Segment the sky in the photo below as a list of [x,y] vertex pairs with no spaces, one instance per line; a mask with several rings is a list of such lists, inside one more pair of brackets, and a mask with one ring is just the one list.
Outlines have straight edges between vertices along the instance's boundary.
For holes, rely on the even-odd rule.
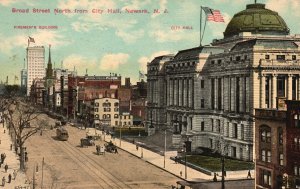
[[[15,76],[20,77],[20,72],[24,65],[28,36],[34,38],[35,42],[29,46],[46,46],[46,52],[45,65],[48,60],[48,45],[51,44],[51,56],[52,62],[57,69],[63,61],[63,67],[71,70],[76,69],[79,75],[84,75],[87,69],[88,75],[108,75],[112,73],[121,74],[123,81],[125,77],[130,77],[133,84],[139,79],[139,71],[146,73],[147,63],[157,56],[168,54],[175,54],[180,50],[191,48],[199,46],[200,7],[204,6],[219,10],[225,19],[225,23],[207,22],[205,34],[202,44],[209,44],[214,39],[222,38],[227,25],[234,14],[245,9],[247,4],[252,4],[255,0],[0,0],[0,80],[5,81],[8,75],[10,84],[19,84],[21,80],[16,80]],[[267,8],[278,12],[286,22],[292,34],[300,34],[300,11],[300,0],[257,0],[257,2],[266,4]],[[13,13],[12,8],[19,9],[29,9],[29,13]],[[49,13],[34,13],[32,9],[50,9]],[[147,10],[147,13],[127,13],[126,10]],[[55,14],[54,9],[64,10],[69,9],[71,13],[64,12]],[[17,26],[36,26],[37,28],[18,29]],[[108,10],[120,10],[122,13],[109,13]],[[93,9],[97,9],[99,13],[92,13]],[[40,26],[51,26],[40,30]],[[153,13],[157,9],[160,13]],[[88,12],[79,12],[86,9]],[[204,13],[202,23],[204,22]]]

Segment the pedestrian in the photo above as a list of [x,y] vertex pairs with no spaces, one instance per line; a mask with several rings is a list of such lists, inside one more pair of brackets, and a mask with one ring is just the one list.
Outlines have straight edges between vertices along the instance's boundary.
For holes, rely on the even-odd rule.
[[6,183],[5,177],[3,175],[2,181],[2,185],[4,188],[5,185],[5,181]]
[[28,155],[26,151],[25,153],[25,162],[29,161],[28,160]]
[[12,151],[12,143],[10,146],[10,150]]
[[175,156],[174,161],[176,165],[177,163],[177,156]]
[[248,170],[247,179],[250,178],[251,180],[252,176],[251,178],[251,174],[250,170]]
[[217,175],[218,174],[214,173],[213,181],[216,182],[217,180]]
[[17,171],[15,169],[13,172],[13,179],[15,180],[17,175]]
[[226,170],[224,170],[224,177],[226,177]]
[[136,149],[137,151],[139,147],[137,146],[139,145],[136,145]]
[[9,182],[10,184],[11,180],[12,177],[10,173],[8,176],[8,184]]
[[116,147],[115,149],[115,153],[118,154],[118,151]]
[[4,152],[3,157],[3,163],[6,157],[6,154]]
[[182,171],[180,171],[180,175],[182,178]]
[[7,163],[4,167],[5,171],[6,173],[8,169],[8,167]]

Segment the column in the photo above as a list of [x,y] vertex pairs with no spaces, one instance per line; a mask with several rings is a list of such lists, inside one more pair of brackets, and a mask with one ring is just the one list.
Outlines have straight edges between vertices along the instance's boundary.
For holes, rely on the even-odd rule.
[[194,79],[192,76],[191,81],[191,86],[190,84],[191,88],[191,106],[193,109],[194,105]]
[[183,91],[182,82],[182,78],[179,78],[178,82],[179,88],[178,92],[179,96],[178,95],[179,98],[178,103],[179,101],[178,106],[182,106],[182,97],[183,93],[182,89]]
[[288,74],[287,79],[287,100],[292,100],[292,74]]
[[299,74],[297,81],[297,100],[300,100],[300,76]]
[[276,108],[276,103],[277,105],[276,101],[277,93],[277,75],[273,74],[272,77],[272,82],[271,97],[272,99],[271,104],[271,108]]
[[188,81],[189,83],[189,98],[188,96],[189,100],[189,107],[192,107],[192,90],[193,92],[192,84],[192,80],[190,77]]
[[180,98],[179,93],[180,95],[179,91],[180,87],[179,89],[179,81],[180,83],[179,77],[176,81],[176,106],[179,106],[179,96]]
[[215,96],[214,103],[214,109],[217,110],[218,108],[218,78],[215,78],[214,81],[214,98]]
[[230,113],[231,109],[231,95],[232,97],[231,92],[231,77],[226,78],[228,79],[228,86],[227,90],[228,88],[227,93],[228,91],[227,95],[228,94],[227,98],[228,100],[227,99],[228,105],[228,110]]
[[172,105],[173,105],[173,93],[174,95],[173,90],[173,79],[170,78],[170,97],[169,104]]
[[232,78],[231,79],[231,111],[236,111],[236,107],[235,105],[236,101],[235,97],[236,91],[236,78],[234,77]]
[[174,78],[173,82],[174,80],[174,90],[173,88],[174,94],[174,101],[173,105],[176,106],[177,106],[177,97],[178,93],[177,88],[177,79]]
[[186,107],[187,105],[187,81],[185,77],[183,80],[183,106]]
[[265,83],[266,79],[264,74],[261,74],[260,81],[260,108],[265,108],[265,96],[266,98],[265,89]]
[[189,116],[186,116],[185,119],[187,124],[186,129],[187,129],[186,132],[188,133],[190,130],[190,123]]

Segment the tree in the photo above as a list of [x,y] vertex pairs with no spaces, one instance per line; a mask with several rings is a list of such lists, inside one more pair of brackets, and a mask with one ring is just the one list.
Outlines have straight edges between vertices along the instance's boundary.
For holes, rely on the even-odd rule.
[[38,118],[39,114],[40,114],[36,109],[29,105],[21,102],[22,101],[13,100],[17,98],[11,98],[6,100],[6,110],[5,114],[4,114],[8,124],[8,128],[13,130],[15,137],[15,142],[16,148],[20,147],[20,170],[24,171],[25,169],[25,162],[24,145],[27,139],[29,138],[40,130],[40,126],[37,126],[37,124],[31,124],[32,121]]

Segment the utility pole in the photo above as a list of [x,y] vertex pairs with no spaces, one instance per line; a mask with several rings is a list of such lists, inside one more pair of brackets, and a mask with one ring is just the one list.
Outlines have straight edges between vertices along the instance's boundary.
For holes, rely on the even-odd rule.
[[120,124],[119,131],[120,135],[119,140],[120,144],[119,145],[121,148],[121,126]]
[[225,158],[223,153],[221,157],[222,170],[222,174],[221,187],[223,189],[225,189],[225,180],[224,176],[226,175],[224,175],[225,171],[224,166],[224,162]]
[[166,130],[165,128],[164,135],[164,169],[165,167],[166,153]]
[[44,158],[43,156],[42,165],[42,172],[41,185],[41,189],[43,188],[43,172],[44,162]]

